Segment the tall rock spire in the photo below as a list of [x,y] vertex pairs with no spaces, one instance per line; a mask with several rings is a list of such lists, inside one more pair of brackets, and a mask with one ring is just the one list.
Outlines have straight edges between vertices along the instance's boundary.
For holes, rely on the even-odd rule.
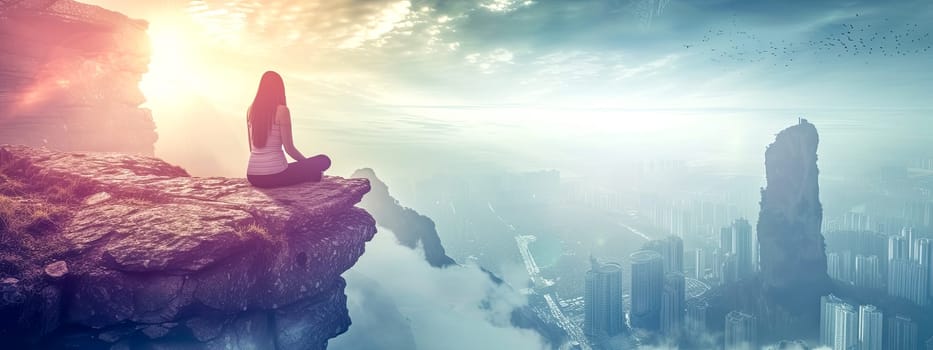
[[[772,317],[764,321],[776,327],[793,320],[796,325],[804,329],[814,329],[819,317],[819,298],[830,291],[831,283],[826,270],[827,263],[823,237],[821,233],[822,207],[819,198],[817,151],[819,137],[815,126],[804,119],[800,119],[798,124],[781,131],[766,152],[765,158],[767,185],[761,192],[761,208],[757,225],[760,255],[762,299]],[[806,328],[809,323],[813,323],[813,327]]]

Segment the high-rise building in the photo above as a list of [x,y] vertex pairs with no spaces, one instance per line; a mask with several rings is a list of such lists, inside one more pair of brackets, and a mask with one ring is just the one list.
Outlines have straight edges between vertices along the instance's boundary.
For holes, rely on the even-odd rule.
[[856,255],[855,260],[855,284],[857,287],[873,289],[878,289],[882,288],[882,281],[879,256],[873,255],[868,256],[862,255]]
[[661,255],[655,251],[649,250],[640,250],[630,255],[631,267],[631,300],[630,317],[633,326],[650,330],[658,330],[660,321],[660,307],[663,284],[663,265]]
[[916,304],[924,307],[928,302],[929,293],[928,288],[930,275],[926,266],[922,265],[919,262],[903,259],[890,260],[888,266],[888,294],[892,296],[903,298]]
[[587,273],[585,279],[584,310],[584,329],[587,334],[593,336],[605,335],[610,336],[617,334],[623,330],[624,318],[622,300],[622,268],[620,264],[612,262],[601,263],[591,257],[591,268]]
[[933,241],[926,238],[916,240],[916,261],[921,265],[923,270],[926,272],[927,288],[928,298],[933,298]]
[[723,254],[720,248],[714,248],[711,257],[712,259],[709,264],[710,266],[710,270],[711,278],[721,284],[723,280],[721,273],[721,267],[724,260]]
[[670,236],[665,239],[662,248],[663,268],[665,273],[670,272],[683,272],[683,242],[681,238],[676,236]]
[[858,336],[859,332],[858,321],[858,315],[854,307],[847,303],[836,304],[835,312],[834,331],[834,337],[833,350],[858,350]]
[[706,269],[706,260],[705,251],[699,247],[695,251],[695,279],[702,281],[706,279],[705,273]]
[[735,255],[730,253],[724,256],[720,268],[720,274],[722,283],[725,284],[737,282],[739,279],[737,264],[737,259]]
[[821,296],[820,330],[820,345],[832,347],[835,341],[835,313],[836,305],[844,303],[841,299],[832,294]]
[[933,350],[933,336],[931,336],[925,343],[925,349],[928,350]]
[[732,311],[726,315],[725,324],[725,329],[724,350],[736,350],[757,349],[757,321],[754,316],[738,311]]
[[896,315],[887,319],[886,331],[884,338],[885,350],[916,350],[918,341],[917,326],[909,317],[901,315]]
[[693,298],[685,302],[686,306],[685,328],[687,333],[693,335],[705,334],[706,330],[708,303],[701,298]]
[[844,216],[842,229],[849,231],[862,231],[871,230],[872,224],[869,216],[863,213],[853,212],[847,212]]
[[846,250],[839,253],[840,255],[841,274],[839,280],[850,284],[854,284],[855,274],[855,269],[854,256],[851,251]]
[[888,261],[897,260],[908,260],[910,256],[909,251],[909,243],[906,237],[897,235],[893,235],[888,238]]
[[731,254],[733,245],[732,241],[733,239],[733,230],[732,226],[721,228],[720,232],[720,236],[719,249],[721,255]]
[[834,253],[827,253],[827,272],[830,278],[836,280],[840,280],[842,277],[842,267],[841,258],[838,253],[832,252]]
[[676,272],[669,272],[665,276],[661,304],[661,311],[660,318],[662,334],[670,338],[675,339],[679,336],[684,322],[685,277],[682,273]]
[[858,350],[883,350],[883,312],[872,305],[861,305],[859,311]]
[[916,255],[915,249],[914,245],[916,237],[914,233],[913,227],[903,227],[900,234],[901,237],[905,238],[908,246],[908,258],[914,259]]
[[734,221],[732,228],[732,251],[736,258],[736,272],[740,280],[754,274],[755,265],[752,260],[753,254],[753,246],[752,227],[745,218]]

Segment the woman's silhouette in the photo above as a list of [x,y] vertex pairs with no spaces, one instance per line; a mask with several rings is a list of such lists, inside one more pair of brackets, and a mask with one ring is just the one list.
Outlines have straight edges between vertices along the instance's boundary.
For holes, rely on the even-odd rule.
[[[267,71],[262,76],[257,93],[248,111],[247,126],[250,149],[250,157],[247,172],[247,179],[253,186],[266,188],[286,186],[308,181],[320,181],[323,175],[323,171],[329,168],[331,161],[326,155],[319,155],[307,158],[295,148],[293,141],[290,113],[286,103],[284,84],[280,75],[272,71]],[[290,163],[286,161],[285,152],[297,161]]]

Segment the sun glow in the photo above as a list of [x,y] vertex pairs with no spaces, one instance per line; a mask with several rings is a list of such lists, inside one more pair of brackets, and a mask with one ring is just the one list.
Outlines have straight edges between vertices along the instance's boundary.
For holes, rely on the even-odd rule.
[[181,28],[173,27],[169,25],[154,23],[149,31],[152,54],[148,72],[143,78],[140,88],[147,97],[149,105],[178,102],[199,81],[205,81],[204,77],[200,77],[195,49],[197,48],[191,37],[184,34]]

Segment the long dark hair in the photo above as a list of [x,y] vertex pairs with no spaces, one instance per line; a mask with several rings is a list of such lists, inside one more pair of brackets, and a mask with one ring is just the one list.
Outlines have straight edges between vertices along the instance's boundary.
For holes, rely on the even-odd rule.
[[252,142],[254,147],[264,147],[273,122],[279,105],[286,105],[286,101],[284,83],[282,77],[277,73],[273,71],[268,71],[263,74],[255,97],[248,111],[248,121],[250,125]]

